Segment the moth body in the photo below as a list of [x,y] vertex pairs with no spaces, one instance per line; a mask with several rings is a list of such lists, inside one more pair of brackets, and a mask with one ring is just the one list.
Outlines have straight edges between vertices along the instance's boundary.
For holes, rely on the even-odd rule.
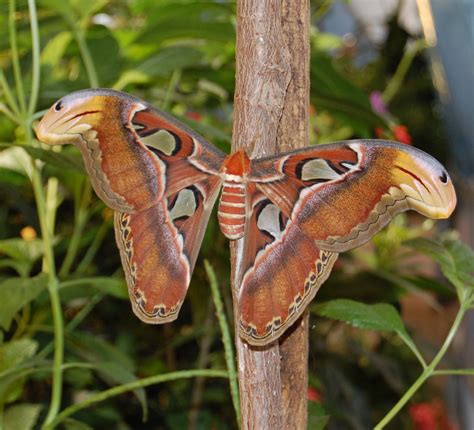
[[246,202],[247,186],[246,182],[247,176],[250,171],[250,160],[243,150],[239,150],[225,159],[222,168],[223,186],[218,211],[218,217],[220,228],[223,234],[232,241],[243,237],[245,228],[246,212]]

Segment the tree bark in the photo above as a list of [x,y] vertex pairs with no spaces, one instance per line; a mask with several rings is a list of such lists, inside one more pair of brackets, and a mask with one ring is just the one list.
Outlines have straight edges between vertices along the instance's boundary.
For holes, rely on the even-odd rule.
[[[309,75],[310,53],[309,28],[309,0],[282,0],[282,24],[285,42],[291,54],[290,60],[291,78],[287,91],[283,108],[283,114],[278,129],[277,148],[282,152],[309,145],[309,96],[310,84]],[[307,429],[308,352],[309,348],[309,312],[305,311],[303,315],[293,326],[280,342],[281,366],[280,372],[281,376],[283,410],[292,412],[285,414],[283,419],[284,429]]]
[[[309,0],[239,0],[237,4],[237,68],[232,150],[243,148],[252,159],[308,144],[309,70]],[[306,316],[297,322],[283,340],[264,347],[251,347],[236,335],[236,342],[243,429],[306,429],[307,415],[306,395],[307,390],[308,323]],[[232,277],[235,310],[237,322],[237,296],[239,286],[236,281],[241,276],[237,272],[239,256],[242,250],[241,240],[231,245]]]

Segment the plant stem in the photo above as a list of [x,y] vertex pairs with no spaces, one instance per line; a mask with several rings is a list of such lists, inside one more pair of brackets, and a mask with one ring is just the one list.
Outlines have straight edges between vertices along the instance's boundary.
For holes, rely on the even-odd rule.
[[49,410],[45,421],[45,425],[50,422],[55,418],[59,411],[62,392],[62,369],[64,350],[64,328],[61,307],[58,290],[58,284],[56,276],[53,248],[50,232],[45,197],[40,173],[34,160],[32,160],[32,180],[43,242],[45,250],[45,265],[44,269],[48,274],[49,279],[48,284],[48,291],[50,299],[53,320],[54,338],[53,378],[51,400]]
[[12,64],[13,68],[15,82],[16,86],[17,94],[20,106],[20,111],[24,116],[26,113],[26,104],[22,77],[17,43],[16,30],[15,18],[16,8],[16,0],[10,0],[9,3],[9,19],[8,17],[9,36],[11,51]]
[[439,376],[456,375],[469,375],[474,376],[474,368],[468,368],[464,369],[455,369],[437,370],[433,372],[433,375]]
[[48,179],[46,189],[46,210],[48,214],[48,227],[51,237],[54,237],[54,230],[56,218],[57,198],[57,194],[59,182],[57,178],[52,177]]
[[84,256],[73,273],[77,274],[85,272],[85,271],[93,260],[95,256],[105,237],[111,226],[110,221],[109,223],[106,219],[101,225],[96,233],[92,242],[86,252]]
[[182,379],[187,379],[197,377],[206,377],[227,378],[228,374],[225,370],[198,369],[196,370],[186,370],[173,372],[157,375],[114,387],[96,394],[92,395],[82,402],[73,405],[66,408],[57,416],[55,420],[43,427],[43,430],[50,430],[66,418],[75,413],[91,405],[105,400],[112,397],[131,391],[148,386],[170,381]]
[[[50,406],[45,421],[45,425],[55,418],[59,411],[62,394],[62,369],[64,354],[64,330],[62,313],[58,289],[52,239],[54,225],[51,221],[55,216],[55,207],[51,207],[47,204],[40,171],[35,160],[31,159],[31,179],[35,197],[44,250],[44,258],[43,271],[48,274],[48,291],[50,299],[54,333],[54,351],[52,375],[52,389]],[[30,115],[36,108],[38,96],[40,77],[40,60],[39,49],[40,45],[35,0],[28,0],[33,51],[32,62],[33,73],[31,95],[28,112],[26,110],[26,101],[24,97],[23,85],[16,46],[16,29],[14,23],[14,14],[15,0],[10,0],[10,37],[15,76],[21,109],[24,116],[24,125],[26,136],[26,144],[31,145],[33,140]],[[54,189],[54,183],[50,182],[48,186]]]
[[82,30],[78,26],[74,21],[68,19],[71,28],[75,39],[78,45],[79,49],[86,71],[90,85],[95,88],[100,86],[98,77],[94,62],[91,55]]
[[402,334],[398,333],[400,337],[405,344],[412,352],[416,357],[420,363],[423,369],[427,369],[427,364],[420,352],[413,341]]
[[241,426],[241,417],[237,373],[235,363],[235,356],[232,345],[232,341],[229,327],[226,316],[224,311],[222,299],[220,293],[215,273],[209,262],[205,259],[204,264],[206,272],[210,281],[211,291],[222,335],[222,340],[224,347],[225,357],[229,375],[229,380],[232,399],[239,427]]
[[36,108],[38,98],[40,81],[40,44],[36,5],[35,0],[28,0],[28,4],[30,17],[30,23],[32,42],[32,81],[30,97],[28,109],[28,115],[30,118],[33,114]]
[[86,209],[82,208],[82,203],[80,208],[78,208],[75,219],[73,232],[67,252],[63,263],[59,272],[59,277],[64,277],[68,275],[75,259],[78,251],[84,228],[88,219],[88,213]]
[[[89,301],[66,325],[64,329],[64,333],[68,333],[72,331],[86,318],[88,314],[92,311],[96,304],[100,302],[104,296],[101,292],[92,297]],[[41,359],[47,357],[54,348],[54,343],[50,342],[39,352],[37,353],[35,359]],[[64,370],[64,364],[63,367]]]
[[434,358],[412,385],[389,412],[385,416],[374,428],[374,430],[380,430],[384,428],[398,413],[427,379],[435,373],[435,369],[444,356],[452,341],[458,329],[467,309],[464,302],[462,302],[452,326],[442,346]]
[[161,106],[161,107],[164,111],[168,110],[172,97],[181,78],[182,74],[182,73],[181,69],[177,69],[173,71],[171,78],[166,91],[165,97]]
[[418,53],[428,47],[428,45],[425,39],[420,39],[409,44],[394,74],[390,80],[382,95],[383,101],[387,104],[389,104],[393,98],[398,92],[414,59]]
[[6,79],[3,70],[0,69],[0,85],[4,93],[6,101],[16,116],[18,121],[21,117],[21,115],[17,103]]
[[22,123],[15,115],[4,103],[0,103],[0,112],[4,114],[6,116],[11,120],[19,125],[22,125]]

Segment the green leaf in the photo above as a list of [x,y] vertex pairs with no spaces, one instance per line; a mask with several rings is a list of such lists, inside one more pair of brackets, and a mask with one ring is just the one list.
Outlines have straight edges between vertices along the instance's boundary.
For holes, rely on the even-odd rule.
[[447,239],[442,241],[438,241],[430,239],[420,238],[405,242],[405,244],[429,256],[439,264],[442,272],[447,279],[459,290],[467,288],[474,288],[474,253],[472,249],[458,240]]
[[168,39],[195,40],[215,40],[223,42],[233,41],[235,37],[235,31],[230,19],[231,14],[229,9],[224,5],[220,5],[213,2],[186,2],[180,4],[174,2],[171,4],[155,7],[148,14],[147,28],[144,32],[136,41],[141,44],[152,44],[156,47]]
[[42,408],[42,405],[36,404],[30,404],[24,403],[9,407],[5,412],[3,418],[3,426],[4,430],[32,430],[36,423]]
[[122,90],[129,85],[134,84],[144,84],[149,82],[150,78],[147,74],[137,70],[127,70],[121,74],[117,81],[113,84],[112,88],[116,90]]
[[72,8],[83,20],[87,20],[103,8],[110,0],[69,0]]
[[12,238],[8,239],[0,240],[0,254],[4,254],[16,260],[25,261],[33,263],[39,258],[43,255],[44,249],[42,240],[36,239],[30,240],[26,240],[18,238]]
[[[34,356],[37,350],[38,345],[36,341],[26,338],[25,338],[4,343],[0,347],[0,373],[1,373],[21,364],[28,359]],[[6,403],[12,402],[21,396],[25,379],[24,377],[19,378],[15,373],[0,379],[0,405]]]
[[94,430],[92,427],[87,424],[77,420],[70,418],[66,419],[63,424],[65,429],[66,430]]
[[188,46],[172,46],[162,50],[157,54],[149,58],[137,67],[137,70],[149,76],[159,76],[166,77],[178,69],[182,69],[199,64],[203,55],[198,49]]
[[29,183],[25,176],[16,171],[1,167],[0,168],[0,183],[6,184],[9,186],[20,186],[25,185]]
[[23,146],[7,143],[0,143],[0,149],[5,148],[0,153],[0,167],[1,167],[17,172],[21,174],[26,174],[31,177],[31,167],[30,158],[24,150],[25,147]]
[[113,362],[117,363],[124,368],[132,372],[134,371],[134,364],[131,358],[125,353],[117,347],[97,336],[90,335],[83,332],[71,332],[67,338],[67,342],[77,355],[94,364],[105,362]]
[[310,401],[308,404],[308,428],[315,430],[322,430],[326,428],[328,422],[330,417],[324,409],[322,405],[318,403]]
[[348,323],[355,327],[372,330],[379,331],[406,332],[405,327],[396,309],[391,305],[383,303],[370,305],[347,299],[337,299],[317,305],[313,308],[318,315]]
[[88,278],[83,278],[75,280],[71,280],[63,282],[59,285],[61,296],[67,296],[68,300],[78,297],[82,297],[94,294],[98,292],[104,293],[120,299],[128,299],[128,292],[126,284],[123,278],[99,277],[92,277]]
[[120,47],[113,33],[107,28],[103,26],[96,25],[89,29],[87,36],[87,43],[92,57],[96,59],[107,59],[107,61],[96,61],[95,64],[100,83],[104,86],[108,87],[111,85],[118,79],[122,64],[121,52]]
[[368,96],[365,92],[343,76],[334,68],[332,58],[325,54],[320,52],[313,52],[311,56],[311,102],[315,105],[318,110],[326,110],[336,117],[340,118],[343,123],[351,127],[357,133],[363,137],[370,137],[375,126],[381,125],[385,122],[373,112],[370,103]]
[[21,363],[27,359],[32,357],[36,352],[38,345],[36,341],[26,338],[17,340],[13,340],[0,345],[0,372],[7,370]]
[[385,332],[394,332],[398,334],[405,343],[417,357],[421,362],[421,356],[415,344],[408,333],[400,316],[395,307],[389,304],[382,303],[370,305],[347,299],[337,299],[320,304],[313,307],[314,311],[319,315],[329,318],[345,322],[355,327],[359,328]]
[[56,152],[51,150],[47,150],[40,148],[28,146],[22,147],[33,157],[40,160],[57,167],[64,169],[73,170],[85,174],[85,173],[81,158],[74,156],[70,154],[66,154],[62,152]]
[[72,33],[68,31],[62,31],[50,39],[42,51],[41,56],[41,63],[45,65],[49,65],[53,67],[59,63],[63,56],[68,46],[72,39]]
[[0,294],[2,298],[0,305],[0,326],[5,330],[9,330],[12,321],[17,312],[23,308],[27,304],[36,298],[47,286],[47,275],[41,274],[34,278],[10,278],[0,283]]
[[[98,337],[83,333],[70,333],[69,338],[70,344],[76,353],[94,365],[103,379],[110,385],[123,384],[134,381],[138,379],[134,374],[134,364],[128,356],[124,352],[113,345]],[[144,389],[138,389],[134,391],[142,407],[144,417],[147,417],[147,403]]]
[[0,148],[8,148],[0,153],[0,166],[22,173],[26,171],[28,173],[30,169],[27,158],[23,151],[26,151],[29,155],[46,163],[53,165],[62,169],[74,170],[84,174],[84,169],[80,155],[77,156],[40,148],[36,147],[14,144],[8,144],[0,143]]

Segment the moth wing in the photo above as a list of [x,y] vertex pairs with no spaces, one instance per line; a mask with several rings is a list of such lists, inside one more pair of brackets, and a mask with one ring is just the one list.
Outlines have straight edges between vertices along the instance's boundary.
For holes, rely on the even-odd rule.
[[249,193],[250,207],[246,222],[242,257],[238,267],[240,289],[238,293],[239,319],[240,335],[251,344],[264,345],[276,340],[302,313],[321,285],[327,278],[337,257],[335,253],[323,251],[317,247],[314,241],[309,238],[269,199],[262,193],[256,190]]
[[[42,140],[50,144],[74,143],[80,149],[95,192],[109,207],[120,212],[131,213],[150,208],[165,196],[169,196],[190,185],[202,181],[209,175],[217,175],[225,155],[220,150],[208,143],[200,136],[179,121],[153,107],[144,101],[121,92],[105,89],[93,89],[76,92],[64,97],[47,112],[39,126],[39,135]],[[58,104],[63,107],[57,113],[55,109]]]
[[307,237],[312,239],[320,249],[335,252],[342,252],[363,244],[388,223],[397,213],[411,209],[431,218],[447,218],[452,212],[457,202],[452,182],[443,166],[428,154],[409,146],[387,141],[360,140],[341,142],[295,151],[252,161],[251,179],[260,191],[268,197]]
[[217,197],[220,186],[220,178],[211,176],[205,180],[185,188],[163,199],[148,209],[131,214],[115,212],[115,233],[128,286],[133,310],[142,321],[149,323],[164,323],[176,319],[189,285],[192,273],[212,208]]

